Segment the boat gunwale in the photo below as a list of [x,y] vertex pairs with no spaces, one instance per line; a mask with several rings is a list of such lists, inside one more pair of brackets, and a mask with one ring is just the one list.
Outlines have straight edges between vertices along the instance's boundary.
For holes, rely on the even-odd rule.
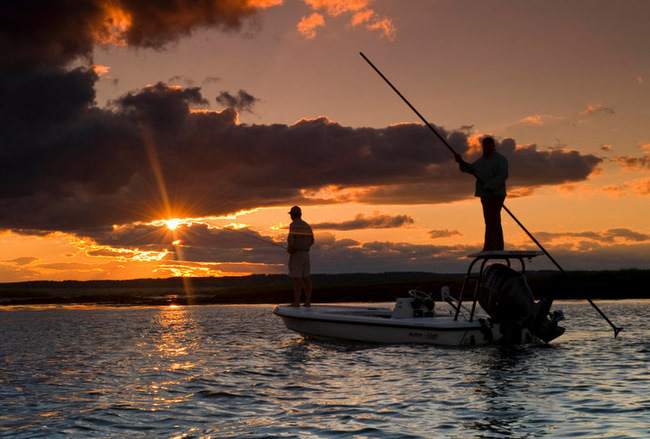
[[[445,331],[449,332],[470,330],[481,331],[486,325],[478,319],[471,322],[468,321],[462,322],[455,320],[452,315],[446,316],[406,318],[401,319],[388,317],[362,316],[355,315],[350,317],[365,319],[361,321],[336,318],[339,317],[345,317],[345,315],[329,313],[310,312],[303,315],[296,313],[289,313],[285,314],[277,311],[279,306],[273,309],[273,313],[284,319],[290,319],[304,321],[331,323],[381,327],[391,327],[403,329],[410,329],[424,331]],[[435,326],[435,319],[443,319],[447,322],[459,322],[450,326]],[[421,321],[418,325],[414,320]],[[375,321],[380,318],[382,321]]]

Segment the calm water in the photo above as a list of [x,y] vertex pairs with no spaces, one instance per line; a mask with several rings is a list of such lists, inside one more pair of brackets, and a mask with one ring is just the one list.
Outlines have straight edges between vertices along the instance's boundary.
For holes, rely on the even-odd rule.
[[566,316],[567,333],[551,346],[505,350],[500,348],[453,349],[424,346],[355,346],[306,342],[284,328],[280,319],[271,314],[271,306],[221,306],[102,309],[61,309],[0,311],[0,436],[16,438],[47,437],[215,437],[348,437],[407,438],[650,437],[650,344],[648,337],[649,300],[599,303],[610,318],[627,329],[617,338],[587,303],[559,303]]

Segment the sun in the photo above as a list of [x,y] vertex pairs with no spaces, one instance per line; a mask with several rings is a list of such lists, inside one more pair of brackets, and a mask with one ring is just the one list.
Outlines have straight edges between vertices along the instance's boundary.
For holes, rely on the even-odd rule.
[[175,219],[163,220],[163,222],[167,227],[168,229],[173,230],[177,229],[181,223],[182,220],[177,218]]

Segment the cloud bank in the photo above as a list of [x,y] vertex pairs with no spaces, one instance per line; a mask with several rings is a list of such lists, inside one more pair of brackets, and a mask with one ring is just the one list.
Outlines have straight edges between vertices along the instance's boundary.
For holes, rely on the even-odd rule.
[[[222,215],[256,207],[355,201],[369,204],[405,204],[450,202],[471,196],[471,180],[459,172],[449,152],[419,124],[402,124],[381,129],[344,127],[324,117],[299,121],[292,125],[239,125],[236,109],[228,108],[221,111],[191,111],[208,104],[198,88],[183,88],[160,83],[124,95],[109,109],[99,109],[92,104],[94,72],[79,69],[49,78],[49,86],[42,90],[34,84],[22,84],[23,93],[13,93],[11,108],[21,108],[22,112],[3,111],[5,142],[0,169],[0,207],[5,214],[0,219],[0,228],[15,229],[60,230],[81,233],[85,229],[174,217],[198,217]],[[511,187],[532,187],[578,181],[587,177],[601,161],[597,157],[564,150],[538,151],[534,144],[517,148],[513,139],[504,139],[498,147],[511,161]],[[470,151],[466,134],[439,129],[460,153]],[[28,105],[38,92],[42,105]]]
[[377,229],[392,228],[407,227],[413,224],[414,222],[413,218],[407,215],[395,215],[397,216],[383,215],[376,212],[373,215],[369,216],[362,214],[357,214],[353,220],[345,221],[337,223],[318,223],[312,224],[312,229],[343,230],[347,231],[351,230],[368,229]]
[[[104,109],[95,104],[95,84],[99,77],[95,67],[67,69],[69,61],[90,57],[94,45],[108,42],[136,47],[160,48],[204,26],[235,32],[261,7],[279,3],[264,1],[135,2],[124,0],[97,0],[79,3],[42,1],[8,3],[0,15],[0,128],[3,152],[0,162],[0,228],[17,230],[60,231],[88,234],[87,230],[169,217],[196,217],[226,214],[253,207],[354,201],[364,203],[438,203],[467,198],[469,181],[457,171],[450,155],[420,124],[402,124],[381,129],[345,127],[324,117],[299,121],[292,125],[239,125],[238,111],[250,111],[258,99],[242,89],[235,96],[224,91],[216,100],[227,107],[221,111],[208,111],[209,102],[198,87],[182,87],[160,83],[127,93]],[[601,159],[569,150],[538,151],[534,145],[516,147],[514,139],[504,139],[498,147],[511,161],[511,185],[529,187],[583,180],[593,171]],[[308,5],[332,14],[369,12],[370,2],[308,1]],[[440,130],[460,154],[470,150],[466,133]]]
[[[183,226],[174,232],[148,223],[160,218],[217,216],[260,207],[341,203],[390,204],[446,203],[472,197],[472,179],[460,172],[446,148],[421,124],[400,124],[379,129],[347,127],[323,117],[300,120],[290,125],[243,125],[238,123],[238,111],[251,111],[258,99],[242,89],[235,95],[224,91],[215,101],[225,107],[216,112],[208,108],[216,99],[203,96],[200,88],[159,83],[128,92],[107,107],[97,107],[94,89],[102,70],[92,66],[92,49],[99,44],[122,44],[134,47],[158,49],[205,26],[239,32],[246,21],[254,17],[259,7],[277,5],[279,1],[190,1],[169,2],[109,0],[62,2],[37,1],[7,3],[0,14],[0,229],[38,235],[60,231],[95,240],[97,256],[121,249],[166,252],[167,258],[195,262],[282,264],[286,255],[267,245],[252,245],[249,238],[200,223]],[[509,138],[500,140],[497,147],[511,162],[510,190],[520,194],[540,186],[582,181],[594,172],[602,159],[567,149],[539,150],[535,144],[521,145]],[[429,267],[442,255],[466,254],[466,250],[441,246],[339,240],[325,233],[318,240],[314,255],[328,253],[322,271],[352,270],[358,264],[390,258],[390,264],[417,259]],[[308,2],[311,7],[333,15],[353,13],[353,22],[391,34],[391,22],[374,14],[369,2],[354,2],[360,7],[353,10],[350,2]],[[323,230],[406,227],[413,223],[411,216],[389,216],[376,214],[338,223],[314,224]],[[465,130],[450,131],[438,126],[440,132],[468,162],[479,157]],[[433,239],[457,235],[457,231],[430,231]],[[86,59],[89,67],[70,68],[71,62]],[[249,230],[261,240],[275,239]],[[609,108],[594,107],[591,112],[608,112]]]

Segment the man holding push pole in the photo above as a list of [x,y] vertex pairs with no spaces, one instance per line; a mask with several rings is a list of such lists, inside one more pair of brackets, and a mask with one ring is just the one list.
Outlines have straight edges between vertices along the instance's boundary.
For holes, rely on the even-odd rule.
[[483,156],[471,164],[464,161],[459,154],[455,154],[455,160],[459,163],[460,171],[472,174],[476,177],[475,196],[480,197],[482,205],[485,224],[485,234],[483,251],[498,250],[504,250],[504,241],[500,214],[506,195],[506,180],[508,176],[508,162],[506,158],[495,150],[496,146],[493,137],[485,137],[482,141]]

